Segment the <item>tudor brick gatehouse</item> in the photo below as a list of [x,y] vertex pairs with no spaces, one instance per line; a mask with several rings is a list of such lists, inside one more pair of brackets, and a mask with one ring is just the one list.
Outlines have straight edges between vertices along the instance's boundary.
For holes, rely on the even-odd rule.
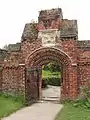
[[61,8],[57,8],[57,9],[46,10],[42,10],[39,12],[38,23],[27,23],[25,26],[21,39],[21,43],[13,44],[8,45],[8,49],[4,50],[0,49],[0,92],[5,92],[19,94],[23,94],[28,101],[30,101],[40,99],[41,95],[41,82],[42,84],[41,75],[41,69],[42,65],[46,64],[52,61],[56,61],[58,64],[62,64],[63,74],[63,82],[61,88],[61,99],[73,99],[77,98],[78,95],[80,90],[80,86],[84,85],[88,85],[87,84],[90,79],[90,41],[88,40],[82,41],[78,41],[78,31],[77,20],[73,20],[63,19],[62,9]]

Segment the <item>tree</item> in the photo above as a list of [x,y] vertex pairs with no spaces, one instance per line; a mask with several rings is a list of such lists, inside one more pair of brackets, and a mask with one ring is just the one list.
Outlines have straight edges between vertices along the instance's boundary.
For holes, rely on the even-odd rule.
[[4,45],[3,49],[8,50],[8,45],[6,45],[8,44]]

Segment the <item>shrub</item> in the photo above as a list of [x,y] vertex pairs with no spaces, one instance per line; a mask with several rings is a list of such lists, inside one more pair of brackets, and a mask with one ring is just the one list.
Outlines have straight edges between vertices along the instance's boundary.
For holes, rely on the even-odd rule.
[[60,67],[62,66],[59,66],[56,62],[52,62],[43,66],[43,70],[48,70],[52,72],[60,71]]
[[42,81],[42,88],[48,87],[47,86],[47,85],[60,86],[62,81],[61,82],[61,78],[57,77],[51,77],[53,78],[47,77],[49,78],[43,78]]
[[46,88],[48,84],[48,80],[45,78],[43,78],[42,81],[42,88]]
[[60,86],[61,85],[60,80],[61,82],[60,78],[56,77],[58,78],[54,77],[52,78],[48,78],[48,84],[51,85],[56,86]]
[[48,66],[49,70],[52,72],[60,71],[60,66],[56,63],[49,63]]
[[85,108],[89,108],[90,110],[90,81],[87,82],[89,83],[85,86],[81,86],[80,89],[80,93],[78,98],[75,102],[74,105],[75,107],[80,106]]

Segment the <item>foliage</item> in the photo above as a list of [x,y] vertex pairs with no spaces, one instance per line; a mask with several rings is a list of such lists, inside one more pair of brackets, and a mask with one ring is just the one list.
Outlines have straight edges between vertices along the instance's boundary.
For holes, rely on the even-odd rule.
[[3,48],[3,49],[8,50],[8,45],[6,43]]
[[47,78],[43,78],[42,83],[42,87],[47,87],[47,85],[58,86],[62,85],[61,84],[61,82],[60,78],[56,77],[51,78],[49,77]]
[[4,117],[14,112],[24,106],[24,100],[22,96],[17,96],[19,95],[15,96],[11,96],[10,94],[7,94],[3,93],[5,94],[0,94],[0,117]]
[[75,101],[74,106],[77,107],[79,106],[90,109],[90,81],[88,80],[87,79],[88,84],[84,86],[81,86],[80,89],[80,93],[78,99]]
[[44,65],[43,69],[46,70],[50,70],[48,71],[55,72],[60,71],[60,67],[57,63],[53,62],[51,63],[50,63],[46,65]]
[[46,85],[60,86],[61,82],[61,76],[60,71],[60,67],[57,63],[53,62],[51,63],[50,63],[46,65],[45,64],[42,68],[42,87],[44,88],[48,86]]
[[56,77],[58,78],[54,77],[52,78],[48,78],[48,84],[51,85],[56,86],[60,86],[61,82],[60,78]]
[[79,99],[77,100],[73,103],[74,108],[75,107],[79,107],[80,106],[87,109],[87,108],[90,109],[90,99],[80,100]]
[[53,72],[60,71],[60,68],[58,64],[54,63],[49,63],[48,66],[50,71]]
[[49,70],[42,70],[42,78],[47,78],[50,77],[48,78],[57,77],[61,78],[61,76],[60,72],[52,72]]
[[61,77],[60,72],[52,72],[49,70],[42,70],[42,86],[43,88],[47,87],[48,83],[50,85],[56,86],[60,86],[61,82],[60,78],[61,80]]

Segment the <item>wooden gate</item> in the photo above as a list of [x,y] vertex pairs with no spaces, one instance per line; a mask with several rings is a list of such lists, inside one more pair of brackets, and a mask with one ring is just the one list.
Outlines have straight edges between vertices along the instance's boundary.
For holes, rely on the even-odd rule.
[[26,89],[25,97],[27,102],[30,103],[37,101],[39,98],[39,75],[40,71],[39,73],[40,69],[36,67],[32,67],[34,68],[26,68],[26,80],[25,87],[26,85],[25,91]]

